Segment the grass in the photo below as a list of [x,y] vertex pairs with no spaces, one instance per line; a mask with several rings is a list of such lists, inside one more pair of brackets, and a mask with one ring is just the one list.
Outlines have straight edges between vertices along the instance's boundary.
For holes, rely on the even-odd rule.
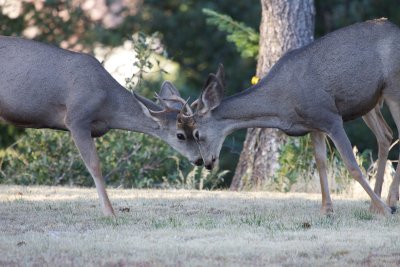
[[173,190],[133,190],[111,189],[109,193],[118,215],[116,219],[103,217],[99,209],[95,189],[55,187],[36,187],[0,186],[0,266],[210,266],[395,266],[400,266],[400,215],[396,214],[386,218],[368,213],[369,202],[366,196],[352,198],[334,195],[335,215],[328,217],[319,214],[320,198],[319,194],[252,192],[220,192]]

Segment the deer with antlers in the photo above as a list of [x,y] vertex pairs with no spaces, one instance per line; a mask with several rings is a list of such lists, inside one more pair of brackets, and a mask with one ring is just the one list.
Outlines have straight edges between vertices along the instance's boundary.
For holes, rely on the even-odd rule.
[[114,211],[107,195],[98,156],[93,138],[102,136],[112,129],[120,129],[145,133],[160,138],[184,155],[192,162],[197,165],[202,165],[202,159],[194,139],[187,139],[183,143],[181,133],[177,133],[176,124],[176,117],[187,102],[180,98],[178,90],[169,82],[164,82],[158,95],[159,105],[135,93],[131,93],[121,86],[102,66],[96,59],[88,55],[69,51],[37,42],[18,38],[0,36],[0,120],[20,127],[37,128],[46,128],[70,131],[74,142],[87,168],[94,180],[104,215],[114,215]]
[[[222,66],[216,75],[211,74],[199,98],[191,105],[197,110],[188,112],[186,107],[178,117],[177,127],[188,135],[192,135],[198,143],[206,168],[212,169],[216,163],[223,141],[227,135],[238,129],[255,127],[264,128],[277,128],[292,136],[300,136],[310,133],[314,148],[314,152],[321,179],[323,210],[330,211],[331,205],[326,174],[326,151],[324,139],[326,134],[333,141],[350,173],[360,184],[371,198],[371,210],[377,213],[388,214],[396,209],[396,203],[399,197],[400,169],[398,164],[395,177],[391,185],[387,202],[391,209],[380,199],[384,168],[392,133],[380,113],[379,103],[386,102],[399,130],[400,124],[400,29],[385,19],[380,19],[352,25],[331,33],[302,48],[288,52],[276,63],[268,74],[256,85],[238,94],[224,98],[224,76]],[[379,169],[374,193],[356,162],[351,145],[343,127],[343,122],[362,116],[377,137],[379,145]],[[178,118],[184,118],[181,123]]]

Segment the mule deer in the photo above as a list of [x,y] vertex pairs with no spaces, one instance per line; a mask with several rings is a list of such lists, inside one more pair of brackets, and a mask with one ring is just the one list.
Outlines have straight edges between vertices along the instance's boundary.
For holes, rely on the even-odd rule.
[[[375,180],[374,192],[380,197],[381,195],[384,178],[386,164],[388,157],[389,149],[392,139],[392,131],[385,121],[380,110],[383,104],[384,103],[378,103],[372,110],[363,116],[362,118],[366,124],[374,134],[377,140],[378,146],[378,151],[377,170]],[[322,203],[321,212],[324,214],[329,214],[333,212],[333,206],[329,191],[327,169],[326,147],[325,143],[326,135],[321,132],[311,132],[311,139],[313,146],[313,151],[316,161],[317,169],[319,173],[322,197]],[[191,116],[186,114],[182,114],[178,115],[179,120],[178,129],[185,129],[188,135],[196,129],[195,123],[191,120]],[[221,64],[215,77],[219,79],[221,84],[224,86],[225,75],[224,74],[223,66]],[[207,165],[206,168],[211,169],[212,166]],[[396,208],[392,207],[392,212],[394,212]],[[375,207],[371,206],[372,210]],[[189,126],[190,120],[192,122]],[[198,135],[197,131],[194,133]]]
[[[349,172],[361,185],[371,198],[373,211],[385,214],[391,211],[376,193],[380,193],[379,184],[374,193],[357,165],[349,140],[343,128],[343,121],[351,120],[367,114],[382,101],[386,102],[399,130],[400,124],[400,29],[385,19],[379,19],[352,25],[331,33],[302,48],[288,52],[276,63],[268,74],[259,83],[243,92],[224,98],[224,89],[221,68],[218,75],[211,74],[199,98],[192,106],[196,107],[196,113],[183,110],[178,117],[184,123],[178,123],[178,127],[190,132],[197,141],[206,167],[211,170],[219,154],[224,138],[230,133],[238,129],[254,127],[269,128],[277,128],[292,136],[299,136],[311,133],[313,141],[317,148],[315,152],[319,171],[324,170],[325,153],[322,147],[325,133],[331,138],[340,153]],[[391,132],[379,113],[379,109],[374,109],[371,114],[366,116],[366,122],[378,132],[390,139]],[[394,211],[399,195],[400,169],[398,165],[395,177],[390,187],[388,203]],[[379,123],[368,121],[377,114]],[[328,195],[326,184],[323,194]],[[327,181],[322,174],[321,182]],[[387,153],[384,148],[381,153]]]
[[46,128],[70,131],[73,139],[87,168],[94,180],[104,215],[114,215],[113,209],[106,192],[99,161],[93,137],[100,137],[112,129],[120,129],[145,133],[162,139],[197,165],[202,165],[202,160],[195,142],[189,139],[186,143],[176,139],[176,135],[182,139],[182,133],[177,133],[176,126],[176,117],[180,110],[185,104],[179,97],[179,93],[171,83],[164,81],[158,99],[167,98],[172,100],[165,101],[161,100],[159,105],[139,95],[130,93],[116,81],[112,77],[95,58],[88,55],[69,51],[37,42],[18,38],[1,36],[0,41],[0,120],[22,127],[35,128]]

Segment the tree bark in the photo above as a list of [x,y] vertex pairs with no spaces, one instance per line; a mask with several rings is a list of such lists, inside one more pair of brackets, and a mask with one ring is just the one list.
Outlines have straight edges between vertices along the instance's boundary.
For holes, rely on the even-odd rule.
[[[256,76],[260,77],[264,77],[268,72],[276,61],[286,52],[293,49],[299,48],[313,41],[315,9],[313,0],[261,0],[262,10],[262,17],[260,25],[260,37],[258,63]],[[287,137],[280,131],[276,129],[256,129],[248,129],[246,138],[232,182],[231,187],[232,190],[250,189],[259,189],[271,182],[275,172],[279,167],[279,152]]]

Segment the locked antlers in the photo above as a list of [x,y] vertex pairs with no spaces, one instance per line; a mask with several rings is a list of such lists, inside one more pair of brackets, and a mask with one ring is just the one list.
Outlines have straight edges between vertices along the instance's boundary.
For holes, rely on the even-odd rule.
[[[189,97],[186,101],[181,97],[177,95],[171,95],[166,98],[162,97],[156,93],[155,96],[156,98],[159,102],[164,108],[164,110],[158,112],[162,112],[164,113],[172,111],[176,111],[179,110],[179,112],[182,116],[189,117],[193,116],[193,112],[189,105],[188,106]],[[180,107],[179,109],[177,108]]]
[[[193,118],[194,113],[203,114],[216,108],[220,103],[224,95],[225,79],[224,65],[220,64],[216,74],[210,74],[199,98],[190,105],[188,103],[189,99],[185,100],[181,97],[179,93],[172,83],[168,82],[164,82],[159,94],[156,93],[155,96],[162,109],[157,111],[150,109],[147,111],[153,116],[158,116],[175,111],[179,111],[178,121],[180,118],[186,120]],[[193,112],[192,108],[196,108],[195,112]]]

